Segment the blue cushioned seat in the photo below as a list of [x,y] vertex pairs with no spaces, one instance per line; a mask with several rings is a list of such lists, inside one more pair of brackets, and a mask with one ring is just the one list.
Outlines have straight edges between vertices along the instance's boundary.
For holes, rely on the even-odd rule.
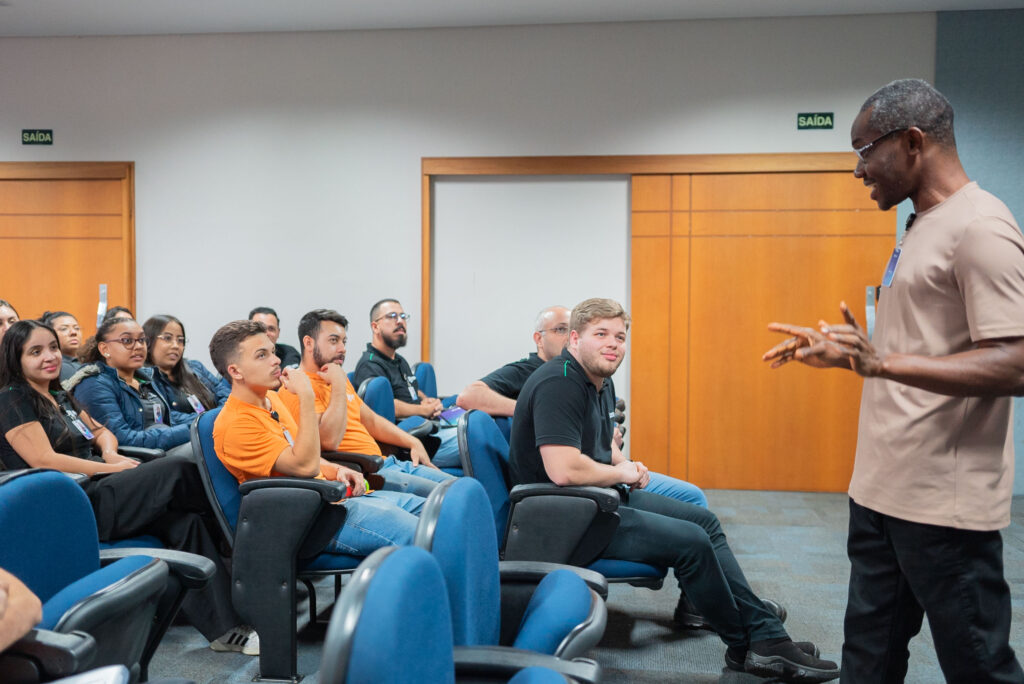
[[528,564],[521,563],[516,566],[516,582],[504,593],[496,540],[493,534],[489,500],[481,483],[471,477],[441,483],[429,496],[418,525],[415,544],[430,551],[438,561],[446,581],[452,616],[455,646],[492,646],[503,645],[568,658],[581,654],[599,641],[603,633],[607,614],[603,599],[573,570],[540,563],[532,568],[532,584],[527,585]]

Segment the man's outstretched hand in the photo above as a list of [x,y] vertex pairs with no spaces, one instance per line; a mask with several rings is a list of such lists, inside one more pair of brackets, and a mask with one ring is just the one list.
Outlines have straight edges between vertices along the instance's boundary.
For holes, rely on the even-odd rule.
[[844,301],[840,302],[840,309],[846,324],[831,325],[822,320],[818,324],[818,329],[774,322],[769,324],[769,330],[791,335],[788,339],[772,348],[761,357],[771,363],[771,368],[777,368],[791,361],[798,361],[815,368],[843,367],[852,369],[861,376],[870,377],[880,375],[882,368],[882,360]]

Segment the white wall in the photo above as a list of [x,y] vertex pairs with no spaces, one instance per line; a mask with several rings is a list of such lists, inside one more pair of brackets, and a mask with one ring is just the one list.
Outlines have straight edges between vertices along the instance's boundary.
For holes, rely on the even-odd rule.
[[[424,156],[788,152],[849,150],[848,126],[864,98],[877,87],[900,76],[934,76],[935,15],[913,15],[372,32],[110,38],[0,39],[0,160],[127,160],[136,162],[138,313],[174,312],[186,320],[194,357],[205,359],[205,342],[219,325],[258,304],[274,305],[282,314],[286,341],[293,342],[300,313],[317,306],[335,307],[352,318],[350,358],[368,338],[369,304],[384,296],[398,297],[419,320],[420,159]],[[795,116],[798,111],[835,111],[835,131],[796,132]],[[20,128],[54,128],[56,144],[51,148],[20,146]],[[496,318],[488,323],[508,334],[521,335],[521,322]],[[417,360],[418,327],[412,326],[408,357]]]
[[[548,177],[519,177],[443,178],[434,183],[435,241],[433,359],[442,393],[453,393],[492,370],[536,350],[532,337],[539,310],[558,303],[571,308],[588,297],[601,296],[628,303],[628,274],[630,191],[627,177]],[[614,377],[618,395],[628,397],[628,364],[624,363]]]

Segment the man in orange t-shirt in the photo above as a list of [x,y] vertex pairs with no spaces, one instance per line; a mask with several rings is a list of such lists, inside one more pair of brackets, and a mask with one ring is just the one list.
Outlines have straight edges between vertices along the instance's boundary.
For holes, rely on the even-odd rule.
[[[236,321],[219,328],[210,343],[210,355],[218,371],[232,383],[232,392],[214,423],[214,444],[218,457],[240,482],[259,477],[284,476],[337,480],[349,484],[352,496],[342,503],[347,509],[346,520],[325,549],[330,552],[364,556],[383,546],[411,544],[425,499],[411,494],[389,491],[366,492],[362,474],[321,459],[313,390],[306,373],[292,369],[283,369],[262,323],[251,321]],[[282,385],[298,398],[298,422],[274,390]]]
[[[385,478],[387,489],[406,492],[426,497],[438,483],[454,478],[433,466],[422,444],[418,439],[372,411],[356,393],[342,368],[346,353],[348,320],[334,310],[318,309],[304,315],[299,322],[299,337],[302,348],[302,358],[299,368],[309,377],[314,393],[321,448],[374,455],[383,455],[377,441],[407,448],[411,457],[409,461],[400,461],[389,455],[378,473]],[[280,393],[280,399],[294,415],[299,416],[299,397],[286,389]],[[331,391],[336,385],[338,392]]]

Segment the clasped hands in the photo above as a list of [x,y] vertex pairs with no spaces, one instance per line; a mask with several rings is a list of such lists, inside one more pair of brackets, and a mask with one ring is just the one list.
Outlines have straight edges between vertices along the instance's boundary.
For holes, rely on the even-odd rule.
[[847,367],[864,377],[874,377],[882,374],[883,360],[871,343],[866,333],[857,322],[845,302],[840,302],[840,310],[846,324],[831,325],[820,319],[818,329],[774,322],[768,325],[769,330],[793,336],[771,349],[762,356],[763,361],[770,361],[773,369],[795,360],[816,368]]

